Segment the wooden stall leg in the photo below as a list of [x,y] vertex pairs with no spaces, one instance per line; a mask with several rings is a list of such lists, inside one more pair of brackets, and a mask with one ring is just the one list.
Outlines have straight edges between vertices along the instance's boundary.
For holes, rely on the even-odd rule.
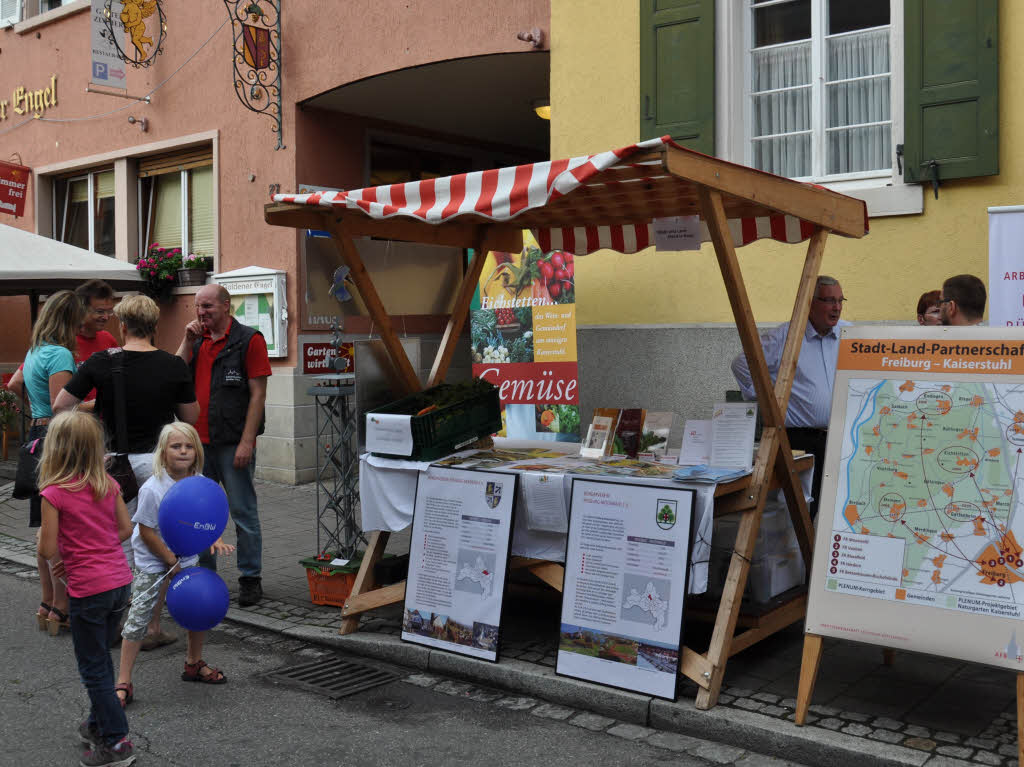
[[428,387],[433,387],[443,382],[454,354],[456,345],[465,323],[487,254],[483,244],[484,239],[482,231],[474,247],[474,256],[458,290],[457,296],[428,378]]
[[[822,636],[808,633],[805,637],[798,688],[795,716],[795,723],[801,727],[805,722],[819,667],[822,649]],[[1020,676],[1018,682],[1018,695],[1021,688]]]
[[374,531],[365,552],[351,592],[345,606],[342,610],[342,619],[339,634],[344,635],[358,631],[359,621],[358,614],[346,616],[349,600],[375,588],[374,567],[382,558],[390,533],[382,531]]

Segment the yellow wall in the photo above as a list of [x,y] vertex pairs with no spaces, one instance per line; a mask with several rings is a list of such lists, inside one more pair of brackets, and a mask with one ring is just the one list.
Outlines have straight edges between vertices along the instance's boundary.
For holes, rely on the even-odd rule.
[[[924,214],[871,219],[871,234],[860,240],[830,237],[821,270],[840,279],[849,302],[843,316],[852,321],[913,320],[918,297],[924,290],[938,289],[946,276],[970,271],[988,282],[987,206],[1024,204],[1024,154],[1012,151],[1014,136],[1024,136],[1024,99],[1012,84],[1013,74],[1024,68],[1024,48],[1010,45],[1009,30],[1024,28],[1024,2],[1000,1],[999,50],[1000,176],[943,183],[937,201],[926,186]],[[637,3],[618,0],[551,0],[551,157],[574,156],[631,144],[639,139],[639,14]],[[655,253],[653,249],[630,257],[605,251],[576,261],[578,323],[582,325],[723,322],[733,320],[710,243],[699,253]],[[759,323],[788,320],[806,248],[763,241],[738,250],[755,317]]]

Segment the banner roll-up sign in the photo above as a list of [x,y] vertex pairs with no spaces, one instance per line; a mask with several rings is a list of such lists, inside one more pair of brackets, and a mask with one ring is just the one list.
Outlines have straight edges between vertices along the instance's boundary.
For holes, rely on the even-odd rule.
[[1024,240],[1024,206],[988,207],[989,219],[989,325],[993,327],[1024,326],[1024,261],[1021,257],[1021,244]]
[[31,176],[31,168],[24,166],[0,161],[0,213],[7,213],[19,217],[23,215],[27,193],[28,181]]

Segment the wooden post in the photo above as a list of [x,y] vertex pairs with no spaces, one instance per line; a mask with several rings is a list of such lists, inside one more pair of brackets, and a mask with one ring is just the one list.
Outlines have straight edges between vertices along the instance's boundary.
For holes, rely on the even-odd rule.
[[343,260],[350,270],[350,276],[366,306],[392,361],[395,366],[400,380],[408,393],[413,393],[422,389],[420,382],[393,328],[390,318],[356,249],[341,219],[328,220],[328,228]]
[[458,293],[428,379],[428,387],[433,387],[443,381],[454,354],[456,345],[464,325],[475,290],[479,280],[487,253],[483,246],[485,232],[481,232],[474,247],[474,257],[460,285]]
[[[807,711],[810,703],[819,667],[822,649],[822,636],[808,633],[805,637],[798,688],[795,716],[795,722],[799,727],[805,723]],[[1021,683],[1019,675],[1018,680],[1018,707],[1020,698]]]
[[390,533],[381,531],[376,531],[372,533],[351,591],[345,605],[342,609],[342,619],[338,634],[344,635],[358,631],[359,619],[358,614],[346,618],[345,611],[352,598],[373,590],[375,586],[373,570],[375,564],[382,558]]

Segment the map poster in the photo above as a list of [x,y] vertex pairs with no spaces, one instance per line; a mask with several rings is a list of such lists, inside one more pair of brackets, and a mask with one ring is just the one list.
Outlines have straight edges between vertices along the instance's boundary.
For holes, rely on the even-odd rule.
[[577,479],[572,484],[571,505],[556,673],[674,700],[681,652],[684,597],[687,589],[694,495],[692,490]]
[[402,630],[402,640],[491,661],[498,659],[500,624],[510,551],[513,511],[518,478],[515,474],[433,467],[419,476],[414,508]]
[[974,327],[928,328],[847,328],[841,338],[824,469],[806,626],[807,632],[957,658],[1020,671],[1024,668],[1024,531],[1024,338],[1017,329]]

